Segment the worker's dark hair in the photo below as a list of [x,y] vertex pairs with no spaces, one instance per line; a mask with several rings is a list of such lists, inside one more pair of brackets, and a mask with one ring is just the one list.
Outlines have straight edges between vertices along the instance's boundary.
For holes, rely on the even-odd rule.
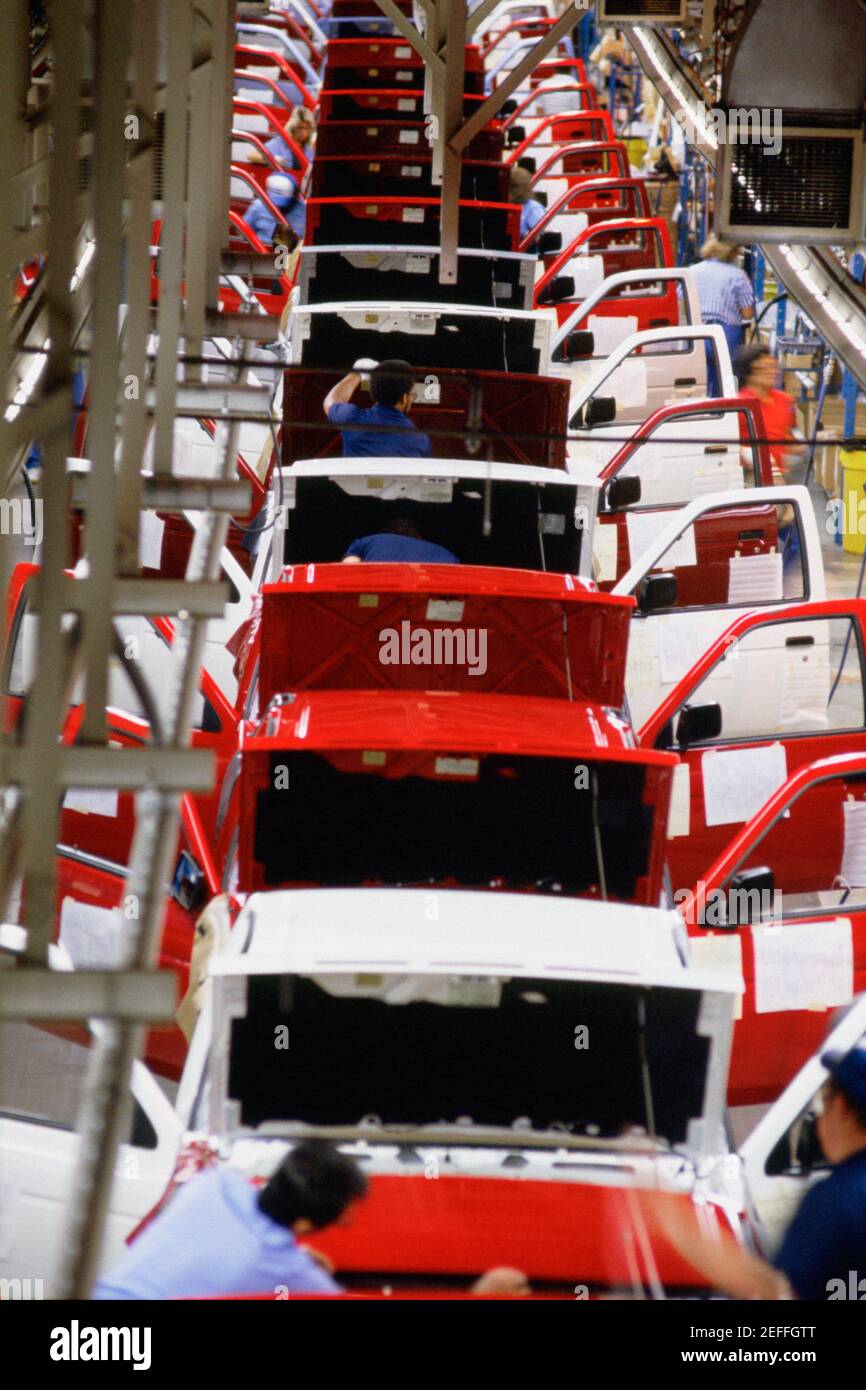
[[370,389],[373,400],[378,404],[391,408],[404,396],[412,391],[414,383],[411,365],[407,362],[400,359],[388,359],[380,363],[370,374]]
[[299,1143],[289,1151],[274,1174],[260,1192],[257,1201],[259,1209],[281,1226],[290,1227],[299,1220],[307,1219],[317,1228],[323,1228],[336,1221],[350,1203],[366,1194],[367,1180],[354,1159],[342,1153],[331,1144],[320,1140],[307,1140]]
[[859,1127],[866,1132],[866,1108],[862,1103],[851,1098],[835,1077],[829,1077],[825,1083],[828,1093],[841,1095],[854,1117]]
[[755,363],[765,356],[774,356],[767,345],[760,343],[753,343],[741,347],[736,353],[734,359],[734,371],[741,386],[748,381]]
[[400,515],[391,520],[383,529],[383,533],[391,534],[395,534],[416,539],[422,539],[421,535],[415,523],[410,516]]

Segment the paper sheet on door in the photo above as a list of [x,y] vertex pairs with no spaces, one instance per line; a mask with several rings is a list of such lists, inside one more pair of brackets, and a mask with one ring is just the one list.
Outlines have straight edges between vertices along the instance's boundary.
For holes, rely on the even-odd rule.
[[632,358],[625,360],[617,366],[600,387],[598,394],[602,396],[613,396],[620,413],[627,409],[646,407],[648,394],[647,371],[644,362]]
[[590,315],[586,327],[594,336],[594,357],[605,357],[614,352],[625,339],[638,331],[638,318],[633,315],[616,316],[598,315]]
[[118,813],[118,795],[116,791],[92,788],[73,788],[68,789],[64,797],[63,805],[64,809],[89,814],[96,814],[108,817],[116,817]]
[[844,848],[840,876],[844,883],[852,889],[866,887],[866,801],[845,801],[843,805],[844,831]]
[[826,729],[829,723],[828,704],[830,689],[830,673],[829,650],[825,645],[811,647],[786,649],[783,658],[783,678],[780,708],[779,727],[785,729]]
[[685,763],[675,767],[673,775],[667,829],[667,839],[688,836],[690,831],[690,803],[691,793],[690,766]]
[[[706,622],[700,615],[690,619],[686,614],[661,615],[652,621],[658,634],[657,639],[660,663],[660,678],[664,684],[674,684],[682,679],[707,649],[713,639],[712,631],[708,631]],[[712,678],[730,678],[733,669],[730,659],[717,664],[712,673]]]
[[849,1002],[853,995],[853,939],[850,919],[842,918],[837,920],[752,928],[755,965],[755,1006],[758,1013],[829,1008]]
[[712,750],[704,753],[701,761],[706,825],[711,826],[745,822],[752,817],[787,778],[787,759],[784,744],[776,743],[770,746],[724,751]]
[[694,472],[692,482],[692,499],[699,498],[714,492],[720,492],[743,488],[743,471],[736,457],[722,459],[712,464],[706,461],[698,465]]
[[596,582],[614,581],[617,577],[618,555],[618,528],[615,522],[606,524],[599,522],[594,529],[592,552],[594,576]]
[[[731,984],[743,988],[742,943],[739,933],[727,933],[723,934],[709,934],[690,938],[689,947],[693,965],[697,967],[714,971],[727,978]],[[735,998],[734,1019],[740,1019],[743,1013],[742,1002],[742,992]]]
[[656,686],[658,679],[656,664],[656,646],[654,633],[650,625],[640,620],[632,620],[629,633],[626,674],[626,684],[629,691]]
[[154,511],[143,511],[141,515],[139,547],[139,562],[142,567],[159,569],[161,562],[161,555],[163,535],[165,523]]
[[[632,563],[636,562],[656,539],[675,519],[675,513],[668,511],[628,512],[627,525]],[[684,533],[653,565],[653,569],[673,569],[697,565],[694,526],[689,526]]]
[[767,554],[746,556],[734,555],[729,562],[728,604],[738,606],[777,601],[783,599],[783,566],[781,553],[774,551]]
[[124,963],[123,952],[123,919],[119,910],[107,909],[68,897],[63,900],[61,911],[60,942],[66,949],[76,969],[120,968]]
[[597,288],[601,285],[604,279],[604,264],[603,257],[596,255],[578,255],[573,257],[563,269],[563,273],[574,278],[574,293],[573,298],[578,299],[586,298]]

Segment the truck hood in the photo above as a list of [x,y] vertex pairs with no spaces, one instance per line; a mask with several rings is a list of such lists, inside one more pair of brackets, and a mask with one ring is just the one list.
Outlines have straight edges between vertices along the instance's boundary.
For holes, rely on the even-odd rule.
[[[623,702],[625,660],[633,599],[602,596],[571,576],[452,565],[366,564],[362,566],[314,565],[292,567],[281,583],[264,587],[261,613],[259,707],[264,710],[275,695],[309,689],[383,687],[456,690],[563,698],[620,709]],[[432,666],[421,661],[425,641],[434,655],[438,643],[442,660]],[[383,646],[401,659],[383,662]],[[454,661],[471,647],[474,661]]]

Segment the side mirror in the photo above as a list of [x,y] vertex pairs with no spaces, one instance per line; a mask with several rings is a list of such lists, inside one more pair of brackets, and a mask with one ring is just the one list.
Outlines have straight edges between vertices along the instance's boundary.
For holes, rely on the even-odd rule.
[[562,250],[562,233],[548,230],[540,233],[533,244],[534,248],[540,257],[555,254]]
[[538,297],[538,305],[553,305],[574,297],[575,291],[575,281],[573,276],[557,276],[547,285],[543,288]]
[[585,413],[586,427],[590,429],[609,424],[614,422],[616,418],[616,401],[614,397],[593,397],[587,404]]
[[626,476],[613,479],[607,487],[605,495],[606,512],[618,512],[635,505],[640,501],[642,490],[641,478],[635,476]]
[[506,117],[514,113],[517,109],[518,104],[516,99],[508,99],[500,108],[499,114],[503,117]]
[[517,125],[513,125],[505,131],[506,139],[506,146],[513,147],[521,144],[526,137],[526,131],[525,127]]
[[537,164],[535,158],[527,156],[523,156],[518,162],[517,166],[526,169],[530,174],[534,174],[537,168]]
[[171,895],[178,904],[188,911],[195,911],[204,905],[207,898],[207,885],[204,872],[187,851],[182,851],[179,857],[171,887]]
[[681,713],[677,724],[676,739],[680,748],[686,748],[694,744],[718,738],[722,730],[722,714],[721,707],[717,702],[693,707],[685,706]]
[[594,353],[595,342],[593,333],[583,330],[573,330],[568,334],[552,353],[552,360],[556,362],[566,362],[575,361],[592,357]]
[[637,597],[638,611],[644,615],[657,611],[675,607],[678,594],[678,582],[675,574],[668,573],[663,574],[649,575],[642,580],[638,588]]
[[775,876],[773,870],[765,866],[752,869],[743,870],[731,879],[728,894],[728,926],[742,926],[761,921],[767,914],[765,908],[772,912],[775,890]]

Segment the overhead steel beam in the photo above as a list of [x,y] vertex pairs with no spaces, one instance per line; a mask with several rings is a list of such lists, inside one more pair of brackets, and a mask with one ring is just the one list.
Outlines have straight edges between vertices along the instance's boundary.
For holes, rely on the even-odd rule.
[[466,8],[462,0],[451,0],[448,9],[445,35],[446,51],[444,84],[438,137],[442,147],[442,189],[440,225],[439,283],[456,284],[458,273],[459,212],[462,160],[460,152],[451,142],[459,130],[463,119],[463,94],[465,83]]
[[68,1021],[94,1018],[119,1019],[129,1023],[172,1022],[177,1005],[177,980],[171,972],[151,970],[103,971],[62,971],[21,966],[17,968],[0,968],[0,1015],[3,1019]]
[[[806,313],[834,353],[850,370],[862,387],[866,387],[866,293],[850,278],[831,249],[787,244],[763,244],[761,249],[780,281]],[[647,75],[670,111],[687,110],[691,111],[695,147],[711,167],[715,167],[718,146],[714,132],[694,118],[700,102],[710,109],[713,99],[696,74],[685,62],[673,43],[662,31],[638,26],[629,28],[629,43]]]
[[499,110],[504,102],[534,70],[545,56],[574,26],[578,19],[585,11],[573,2],[556,23],[544,34],[523,59],[472,114],[451,140],[452,147],[460,152]]
[[[434,70],[444,70],[444,63],[439,54],[399,9],[393,0],[375,0],[379,7],[392,21],[397,29],[415,49],[429,67]],[[465,0],[453,0],[453,8],[463,6]]]

